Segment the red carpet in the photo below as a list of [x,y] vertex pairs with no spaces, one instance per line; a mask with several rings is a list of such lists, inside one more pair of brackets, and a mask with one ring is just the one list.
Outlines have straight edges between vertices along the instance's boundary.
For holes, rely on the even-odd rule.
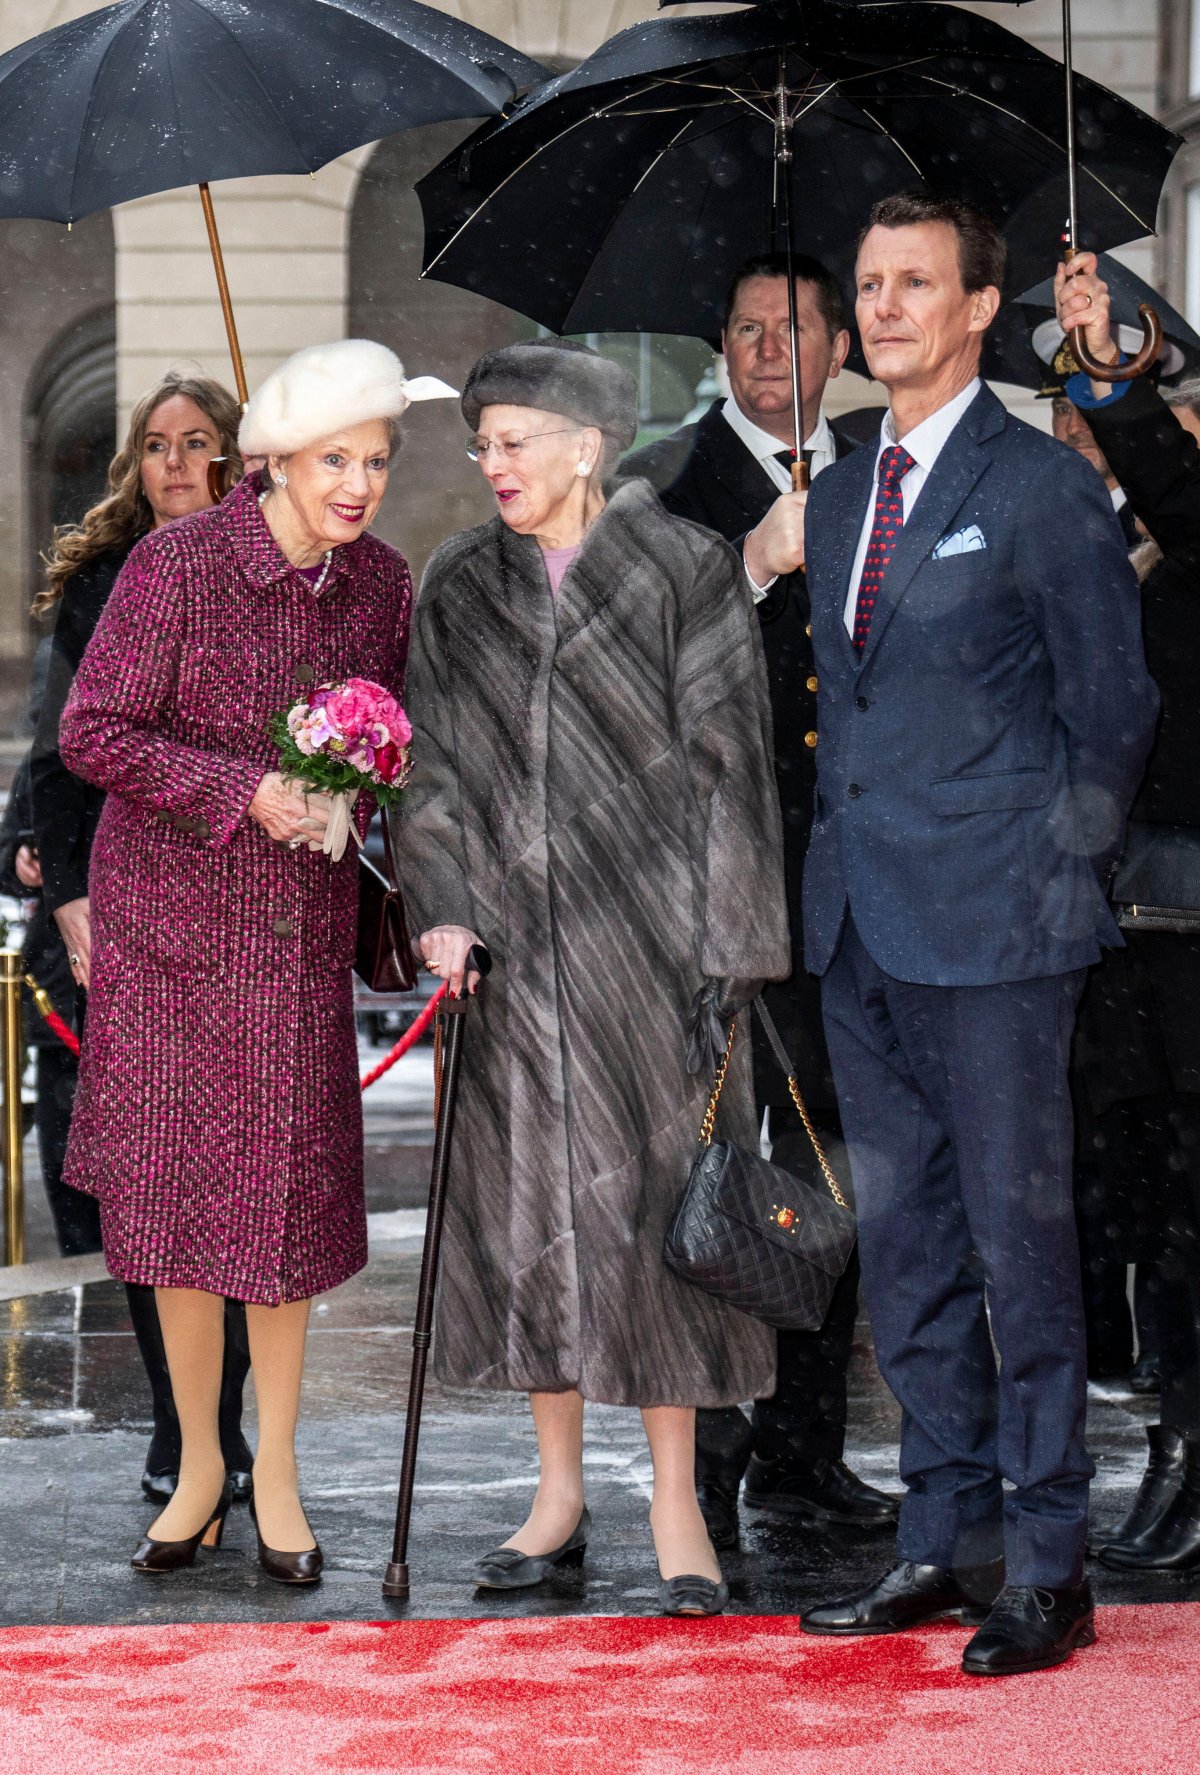
[[282,1775],[305,1771],[503,1772],[515,1775],[1069,1775],[1190,1775],[1200,1760],[1200,1603],[1102,1610],[1099,1642],[1061,1670],[1014,1680],[972,1681],[957,1671],[965,1630],[947,1626],[887,1639],[837,1643],[801,1637],[790,1618],[731,1617],[700,1623],[600,1618],[522,1621],[140,1628],[21,1628],[0,1630],[0,1769],[7,1775],[153,1775],[176,1770]]

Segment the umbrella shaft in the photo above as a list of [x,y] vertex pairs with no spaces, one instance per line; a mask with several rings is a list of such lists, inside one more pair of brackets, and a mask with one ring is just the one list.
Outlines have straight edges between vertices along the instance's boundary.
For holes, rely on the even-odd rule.
[[1072,0],[1062,0],[1063,16],[1063,48],[1065,76],[1068,192],[1068,229],[1067,248],[1072,251],[1078,248],[1078,229],[1076,139],[1073,77]]
[[775,181],[782,223],[787,272],[789,328],[794,437],[793,490],[800,490],[803,479],[801,456],[805,437],[800,376],[798,322],[793,261],[794,252],[792,227],[790,170],[792,159],[791,134],[785,56],[781,52],[779,60],[779,82],[777,94]]
[[205,181],[199,187],[207,232],[217,280],[219,296],[227,335],[238,400],[244,410],[248,404],[249,396],[233,308],[226,275],[223,255],[209,186]]

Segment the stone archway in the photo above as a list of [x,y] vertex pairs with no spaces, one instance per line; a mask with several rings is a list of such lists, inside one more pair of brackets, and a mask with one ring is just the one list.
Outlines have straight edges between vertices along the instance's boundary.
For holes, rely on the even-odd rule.
[[38,558],[56,526],[76,522],[105,493],[108,466],[116,448],[116,310],[108,304],[69,324],[48,347],[30,377],[26,409],[31,557],[30,584],[37,584]]

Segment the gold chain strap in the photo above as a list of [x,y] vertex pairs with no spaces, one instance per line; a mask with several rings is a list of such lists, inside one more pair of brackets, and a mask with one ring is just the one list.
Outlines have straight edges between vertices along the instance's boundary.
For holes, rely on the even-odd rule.
[[848,1210],[848,1205],[842,1193],[812,1124],[795,1076],[789,1076],[788,1081],[789,1090],[809,1138],[819,1165],[830,1192],[838,1206]]
[[[828,1188],[837,1205],[849,1212],[849,1207],[841,1191],[812,1123],[795,1077],[788,1076],[788,1086]],[[714,1137],[717,1110],[731,1059],[737,1024],[736,1015],[731,1021],[726,1047],[701,1126],[700,1144],[710,1146]]]
[[700,1137],[700,1143],[705,1146],[710,1146],[714,1137],[716,1114],[732,1053],[737,1021],[736,1015],[731,1021],[726,1047],[702,1123]]

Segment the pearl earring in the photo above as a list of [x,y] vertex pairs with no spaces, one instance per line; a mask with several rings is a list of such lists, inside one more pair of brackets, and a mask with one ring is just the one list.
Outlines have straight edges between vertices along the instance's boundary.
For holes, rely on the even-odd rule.
[[288,482],[286,474],[280,472],[274,476],[275,484],[280,488],[286,488]]
[[581,461],[577,469],[577,474],[582,475],[590,474],[591,464],[585,461]]

